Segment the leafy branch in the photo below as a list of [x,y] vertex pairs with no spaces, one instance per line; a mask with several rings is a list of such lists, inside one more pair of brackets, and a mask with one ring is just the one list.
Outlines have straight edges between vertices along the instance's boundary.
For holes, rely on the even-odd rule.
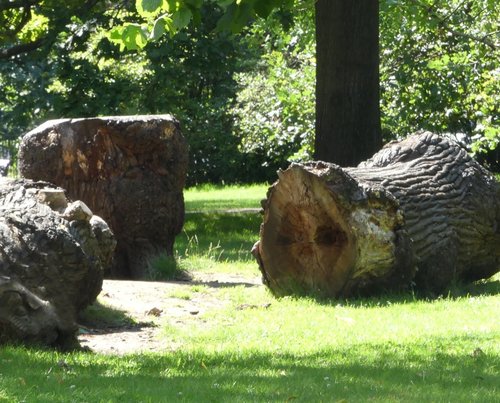
[[[0,17],[6,27],[8,20],[7,12],[11,12],[11,20],[22,14],[20,21],[16,23],[14,28],[3,34],[0,38],[0,44],[5,44],[0,50],[0,60],[9,58],[34,51],[42,48],[46,46],[49,47],[54,44],[57,39],[58,34],[66,29],[66,25],[70,22],[73,17],[85,15],[91,11],[101,0],[88,0],[77,7],[65,10],[61,12],[58,5],[44,10],[52,19],[49,19],[48,28],[44,34],[30,41],[23,42],[17,37],[22,30],[33,18],[32,11],[32,7],[37,6],[42,6],[43,2],[39,0],[29,0],[7,1],[3,0],[0,4],[0,9],[3,13]],[[10,38],[14,38],[14,44],[8,46]]]
[[[203,5],[203,0],[136,0],[136,12],[145,21],[141,24],[133,23],[127,23],[116,27],[111,30],[108,37],[111,42],[119,45],[121,50],[134,50],[143,48],[150,41],[156,41],[167,33],[171,36],[186,27],[192,22],[199,22],[201,16],[200,11]],[[265,18],[275,9],[281,7],[289,7],[293,6],[293,0],[215,0],[215,4],[223,10],[223,14],[217,24],[217,30],[239,33],[249,22],[258,17]]]
[[450,25],[449,21],[452,15],[456,14],[463,7],[467,6],[468,2],[464,1],[461,2],[445,16],[441,15],[435,8],[435,4],[429,5],[420,0],[411,0],[412,3],[424,10],[428,16],[436,21],[438,26],[455,36],[464,38],[488,46],[491,50],[495,51],[499,49],[500,45],[489,38],[490,34],[480,36],[456,30]]

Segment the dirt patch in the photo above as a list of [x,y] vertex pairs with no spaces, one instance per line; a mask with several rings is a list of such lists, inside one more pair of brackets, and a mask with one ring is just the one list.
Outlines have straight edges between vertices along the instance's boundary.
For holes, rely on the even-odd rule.
[[[152,352],[175,350],[178,346],[171,342],[166,342],[164,338],[159,337],[162,330],[161,324],[167,319],[178,324],[199,319],[202,324],[201,316],[207,310],[225,306],[229,302],[221,298],[216,290],[222,287],[232,287],[242,285],[251,287],[262,286],[260,277],[246,277],[229,274],[198,274],[191,281],[173,282],[156,282],[113,280],[105,280],[98,301],[100,311],[107,311],[115,319],[109,320],[92,318],[82,321],[78,338],[82,346],[99,353],[112,354],[122,354]],[[203,293],[192,293],[193,286],[205,286]]]

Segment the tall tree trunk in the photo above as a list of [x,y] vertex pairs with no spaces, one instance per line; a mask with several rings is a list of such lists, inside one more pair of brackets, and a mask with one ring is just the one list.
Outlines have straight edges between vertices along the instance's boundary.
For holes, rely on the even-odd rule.
[[379,13],[377,0],[317,0],[316,5],[317,78],[316,87],[316,126],[315,159],[336,163],[342,166],[354,166],[370,156],[381,147],[381,138],[379,102]]

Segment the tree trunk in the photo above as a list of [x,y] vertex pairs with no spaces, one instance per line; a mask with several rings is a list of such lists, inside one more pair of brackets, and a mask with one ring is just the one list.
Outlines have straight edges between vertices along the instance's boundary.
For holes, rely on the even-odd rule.
[[387,146],[369,160],[354,168],[341,169],[338,165],[320,162],[303,165],[295,164],[279,174],[279,179],[270,189],[264,205],[264,218],[259,240],[254,249],[265,282],[275,294],[309,293],[330,297],[345,297],[355,294],[409,287],[414,281],[418,288],[439,293],[453,281],[470,281],[487,278],[500,270],[500,187],[492,175],[471,158],[460,146],[450,140],[425,132]]
[[317,0],[316,5],[316,41],[317,67],[316,90],[316,120],[315,159],[336,163],[342,166],[353,166],[372,155],[381,147],[381,137],[379,103],[379,37],[378,1],[372,0],[353,1],[349,0]]
[[76,318],[78,313],[94,301],[101,290],[104,272],[111,262],[116,244],[113,235],[104,221],[90,211],[86,205],[79,201],[68,203],[64,191],[48,183],[0,178],[0,341],[22,341],[64,345],[76,343]]
[[147,273],[149,259],[162,252],[172,255],[175,236],[181,231],[184,220],[184,210],[183,189],[187,170],[188,152],[186,142],[180,130],[178,122],[169,115],[153,116],[120,116],[49,121],[25,135],[20,145],[19,160],[20,173],[27,178],[52,182],[67,190],[69,196],[83,201],[109,224],[117,239],[115,261],[111,273],[112,277],[141,278]]

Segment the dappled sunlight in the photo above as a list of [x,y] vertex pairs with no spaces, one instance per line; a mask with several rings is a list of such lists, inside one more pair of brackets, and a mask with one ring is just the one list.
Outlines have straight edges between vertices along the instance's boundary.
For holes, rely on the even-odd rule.
[[82,353],[62,355],[15,348],[4,348],[2,352],[2,368],[1,389],[4,397],[15,397],[20,384],[25,384],[25,398],[29,400],[61,402],[71,400],[82,400],[133,401],[198,401],[202,395],[206,399],[226,402],[243,401],[338,401],[344,399],[348,401],[433,401],[476,402],[495,401],[498,396],[497,370],[498,358],[493,351],[478,348],[487,341],[487,338],[433,338],[423,342],[408,343],[360,344],[356,348],[341,346],[301,353],[245,351],[218,351],[214,350],[179,352],[161,355],[140,355],[120,357],[105,357]]

